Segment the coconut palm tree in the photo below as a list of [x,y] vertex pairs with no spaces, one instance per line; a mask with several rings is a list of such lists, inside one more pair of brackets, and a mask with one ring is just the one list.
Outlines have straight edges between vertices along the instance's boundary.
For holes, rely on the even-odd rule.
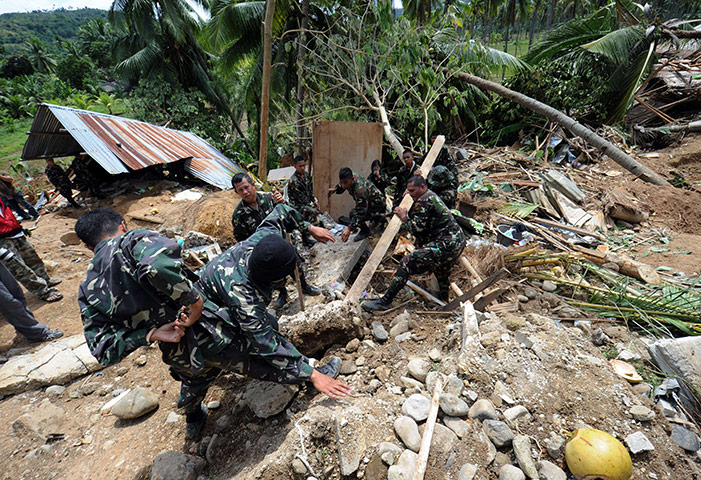
[[35,70],[40,73],[52,73],[55,69],[56,65],[56,61],[46,50],[46,46],[37,37],[31,37],[24,42],[24,46],[28,52]]

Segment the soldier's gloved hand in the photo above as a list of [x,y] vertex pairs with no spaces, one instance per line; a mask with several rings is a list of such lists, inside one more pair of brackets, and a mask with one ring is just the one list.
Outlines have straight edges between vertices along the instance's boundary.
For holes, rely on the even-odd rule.
[[350,393],[351,387],[344,383],[322,373],[315,369],[314,369],[310,378],[310,381],[318,391],[325,394],[331,398],[345,397]]
[[197,301],[192,304],[188,306],[183,306],[179,311],[178,316],[175,322],[176,326],[184,328],[192,325],[199,320],[202,312],[203,306],[203,300],[200,296]]
[[153,333],[150,338],[153,341],[161,341],[171,343],[178,343],[184,334],[184,330],[176,326],[175,322],[171,322],[160,327],[156,329]]
[[309,233],[313,238],[319,242],[323,243],[327,243],[329,241],[333,243],[335,239],[332,233],[328,230],[322,227],[315,226],[311,225],[309,229]]
[[347,227],[342,231],[341,235],[340,235],[343,242],[346,242],[350,236],[351,232],[351,231],[349,227]]

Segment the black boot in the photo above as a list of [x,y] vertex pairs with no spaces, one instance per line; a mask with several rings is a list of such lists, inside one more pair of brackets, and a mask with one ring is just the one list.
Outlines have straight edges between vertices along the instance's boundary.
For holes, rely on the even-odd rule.
[[275,309],[281,309],[287,302],[287,291],[285,287],[283,286],[278,290],[279,294],[274,306]]
[[300,282],[302,289],[303,294],[311,296],[317,296],[321,294],[320,290],[307,282],[305,276],[303,272],[300,267],[299,271],[300,277]]
[[354,242],[360,241],[370,236],[371,233],[369,228],[364,225],[360,227],[360,231],[359,232],[353,239]]
[[197,402],[197,404],[192,411],[186,412],[186,430],[185,435],[186,439],[195,439],[199,436],[204,425],[208,414],[208,410],[206,406],[202,405],[201,402]]
[[437,296],[439,300],[447,303],[449,301],[450,283],[449,279],[438,279],[439,291]]
[[376,300],[366,301],[362,303],[362,307],[367,311],[381,311],[388,310],[391,306],[393,299],[405,285],[408,279],[408,277],[401,275],[398,272],[393,278],[386,292],[380,299]]

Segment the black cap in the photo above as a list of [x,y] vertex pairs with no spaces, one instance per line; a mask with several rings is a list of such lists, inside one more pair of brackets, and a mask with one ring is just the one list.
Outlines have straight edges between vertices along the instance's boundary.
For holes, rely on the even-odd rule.
[[295,248],[281,237],[275,234],[271,234],[262,238],[254,248],[248,262],[248,272],[251,279],[256,282],[267,283],[282,279],[289,275],[294,271],[297,260],[297,254]]

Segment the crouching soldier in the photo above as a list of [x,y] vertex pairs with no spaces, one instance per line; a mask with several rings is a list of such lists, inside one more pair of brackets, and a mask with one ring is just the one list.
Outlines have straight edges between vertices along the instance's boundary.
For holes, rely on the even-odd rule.
[[341,233],[341,239],[346,242],[353,230],[359,229],[359,233],[354,237],[354,241],[359,241],[371,235],[375,228],[384,222],[386,210],[384,194],[380,192],[374,184],[353,171],[348,166],[339,170],[339,184],[327,190],[329,197],[335,193],[340,195],[347,190],[357,204],[349,213],[350,223]]
[[417,248],[411,253],[404,256],[386,292],[379,300],[365,301],[362,305],[366,311],[389,309],[395,296],[406,284],[410,276],[425,272],[434,272],[440,288],[439,298],[447,301],[449,292],[449,276],[452,266],[463,250],[466,242],[463,232],[446,206],[435,193],[427,189],[427,182],[421,176],[413,176],[408,180],[407,189],[409,194],[415,202],[409,212],[399,206],[394,212],[402,222],[401,230],[409,232],[416,238]]
[[439,196],[444,203],[449,209],[453,209],[456,207],[457,199],[457,180],[447,167],[441,165],[432,168],[427,178],[428,188]]
[[[337,358],[317,368],[278,332],[276,318],[266,314],[266,306],[274,283],[284,279],[294,268],[297,258],[293,247],[280,236],[290,228],[302,224],[300,214],[289,207],[282,207],[265,220],[259,231],[246,241],[238,243],[204,268],[206,277],[195,284],[196,276],[183,265],[179,246],[168,238],[149,230],[128,230],[122,217],[110,209],[97,209],[81,216],[75,227],[77,235],[95,254],[79,290],[79,302],[85,335],[92,354],[104,365],[117,362],[139,347],[158,340],[164,362],[169,365],[172,376],[182,383],[177,406],[186,410],[186,438],[197,437],[208,415],[201,403],[209,387],[222,369],[260,379],[285,383],[311,382],[319,391],[333,398],[347,395],[350,387],[332,378],[337,375],[340,362]],[[311,234],[323,241],[332,237],[329,231],[311,226]]]

